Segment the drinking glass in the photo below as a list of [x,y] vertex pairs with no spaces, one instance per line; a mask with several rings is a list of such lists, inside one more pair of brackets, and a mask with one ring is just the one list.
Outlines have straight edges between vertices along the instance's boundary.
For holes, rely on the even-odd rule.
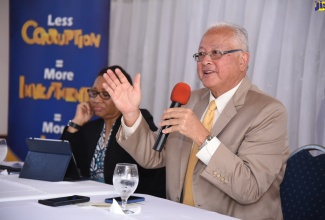
[[4,139],[0,138],[0,163],[6,158],[7,152],[7,144],[6,139]]
[[119,164],[116,164],[113,176],[113,186],[120,196],[122,201],[122,209],[124,213],[128,214],[132,214],[134,212],[132,211],[127,209],[127,201],[130,195],[132,195],[136,189],[137,188],[139,179],[137,165],[135,164],[121,163],[117,163]]

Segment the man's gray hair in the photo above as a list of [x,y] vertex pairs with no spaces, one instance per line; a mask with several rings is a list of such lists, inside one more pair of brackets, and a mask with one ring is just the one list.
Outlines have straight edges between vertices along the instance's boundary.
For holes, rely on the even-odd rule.
[[209,32],[211,30],[221,28],[226,28],[231,29],[234,33],[235,38],[237,39],[240,44],[242,44],[243,48],[242,49],[247,52],[249,52],[248,39],[248,34],[245,28],[239,25],[231,23],[225,22],[218,22],[214,24],[213,24],[208,28],[207,32]]

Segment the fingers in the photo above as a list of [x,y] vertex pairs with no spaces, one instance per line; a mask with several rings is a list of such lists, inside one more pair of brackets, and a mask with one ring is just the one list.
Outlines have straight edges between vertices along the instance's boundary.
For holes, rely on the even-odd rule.
[[160,123],[161,128],[162,127],[166,127],[161,131],[164,133],[170,133],[175,131],[179,131],[179,128],[180,124],[178,119],[167,119],[169,120],[165,120]]
[[130,83],[126,77],[122,72],[120,69],[116,68],[115,70],[115,74],[112,70],[108,69],[107,72],[109,79],[105,77],[104,77],[107,81],[110,87],[114,90],[114,88],[115,88],[121,84],[128,84]]
[[92,109],[90,107],[89,103],[85,102],[83,102],[78,104],[76,112],[75,119],[76,120],[80,123],[82,124],[89,120],[87,119],[91,117],[92,117],[93,113]]
[[195,114],[194,114],[192,110],[185,108],[170,108],[166,110],[165,110],[163,115],[162,118],[163,122],[160,122],[160,126],[165,127],[166,127],[162,132],[164,133],[179,132],[184,135],[192,139],[194,136],[195,138],[196,133],[201,131],[201,128],[205,129],[204,128],[202,124]]
[[182,118],[187,119],[185,118],[189,117],[189,113],[190,113],[187,109],[183,108],[170,108],[165,110],[163,115],[162,118],[164,120],[173,119],[177,119],[178,117],[178,119]]
[[140,90],[140,87],[141,77],[140,73],[137,73],[134,79],[134,84],[133,82],[134,86],[134,89],[138,91]]
[[[106,81],[106,83],[103,83],[103,86],[106,91],[111,92],[109,91],[114,92],[118,86],[123,85],[131,85],[127,78],[120,69],[116,68],[115,70],[115,74],[112,70],[109,69],[103,76]],[[140,76],[136,76],[135,80],[138,87],[140,84]]]
[[[115,74],[114,74],[116,79],[113,79],[113,80],[116,85],[121,84],[130,83],[126,77],[122,72],[120,69],[116,68],[115,70]],[[111,72],[113,73],[112,70]],[[116,76],[117,74],[117,78]]]
[[92,111],[90,107],[89,103],[83,102],[85,103],[81,103],[81,107],[84,113],[85,112],[86,114],[90,114],[88,115],[92,114]]
[[[111,96],[114,91],[114,87],[115,89],[116,85],[112,79],[111,78],[111,77],[116,77],[114,73],[108,71],[107,73],[103,74],[103,76],[106,81],[106,84],[105,82],[102,84],[104,89],[105,89]],[[113,76],[112,75],[113,73]]]
[[163,115],[162,117],[162,121],[160,122],[160,126],[166,126],[167,128],[163,130],[163,133],[169,133],[182,130],[184,128],[182,128],[185,124],[186,120],[188,120],[187,116],[186,115],[186,110],[182,108],[172,108],[165,110]]

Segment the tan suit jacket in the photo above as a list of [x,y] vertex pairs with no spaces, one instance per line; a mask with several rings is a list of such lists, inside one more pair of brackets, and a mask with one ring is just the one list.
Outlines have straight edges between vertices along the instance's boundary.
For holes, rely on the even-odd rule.
[[[217,136],[221,142],[220,146],[212,156],[207,167],[200,159],[195,167],[193,179],[193,194],[196,207],[243,219],[283,219],[282,215],[279,188],[283,178],[289,151],[287,139],[287,116],[285,107],[277,100],[262,92],[245,77],[235,94],[230,100],[211,130],[211,134]],[[127,139],[123,141],[121,127],[117,137],[120,145],[133,156],[138,163],[149,168],[166,166],[167,198],[181,203],[183,186],[188,162],[193,141],[177,132],[171,133],[168,138],[165,147],[161,153],[152,150],[155,141],[156,133],[152,133],[143,119],[136,131]],[[192,92],[190,100],[185,107],[193,110],[200,119],[209,102],[209,90],[204,88]]]

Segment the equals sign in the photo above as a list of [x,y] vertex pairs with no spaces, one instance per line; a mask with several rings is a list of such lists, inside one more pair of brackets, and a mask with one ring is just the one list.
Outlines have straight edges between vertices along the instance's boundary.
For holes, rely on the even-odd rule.
[[55,67],[58,68],[62,68],[63,66],[63,60],[56,60]]
[[54,121],[56,121],[60,122],[61,120],[61,114],[57,113],[55,113],[54,116]]

